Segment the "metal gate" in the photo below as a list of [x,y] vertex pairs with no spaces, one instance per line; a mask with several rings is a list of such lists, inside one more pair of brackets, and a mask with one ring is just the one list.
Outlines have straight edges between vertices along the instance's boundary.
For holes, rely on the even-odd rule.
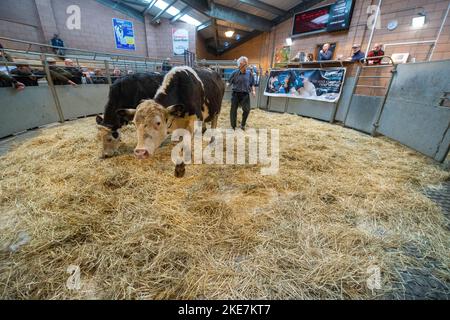
[[385,58],[390,60],[390,64],[366,65],[369,61],[377,58],[362,58],[356,74],[354,88],[344,120],[344,126],[375,135],[379,122],[380,116],[388,94],[389,94],[391,84],[396,71],[397,65],[393,63],[392,59],[388,56],[383,56],[376,59]]
[[398,65],[386,102],[382,111],[377,132],[389,137],[439,161],[444,161],[449,151],[450,139],[450,106],[449,102],[450,92],[450,83],[449,79],[450,69],[450,60],[404,64]]

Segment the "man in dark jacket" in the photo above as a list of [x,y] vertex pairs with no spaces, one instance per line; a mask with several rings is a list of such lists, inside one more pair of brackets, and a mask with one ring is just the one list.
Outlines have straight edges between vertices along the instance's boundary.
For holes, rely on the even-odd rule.
[[26,86],[38,86],[38,80],[41,78],[45,77],[45,72],[36,70],[34,73],[32,69],[31,69],[27,62],[16,61],[16,68],[10,72],[13,77],[13,78],[22,83]]
[[230,116],[231,127],[235,130],[237,123],[237,110],[239,105],[241,105],[243,112],[241,127],[242,130],[245,130],[246,122],[250,112],[250,98],[249,94],[252,90],[252,94],[255,98],[256,95],[254,83],[254,78],[251,71],[247,68],[248,66],[248,57],[243,56],[238,59],[238,64],[239,68],[232,73],[229,80],[229,84],[232,85],[232,94]]
[[360,46],[359,44],[354,44],[352,47],[353,54],[349,60],[353,62],[357,62],[364,58],[365,58],[365,56],[364,52],[361,51]]
[[51,75],[53,82],[54,85],[65,85],[69,84],[75,86],[76,86],[76,83],[75,83],[71,80],[72,74],[63,68],[56,65],[56,61],[55,59],[50,57],[51,58],[47,58],[47,62],[48,62]]
[[64,41],[61,39],[60,39],[58,34],[54,34],[54,36],[51,40],[51,44],[54,48],[53,49],[54,53],[58,55],[63,56],[65,55],[65,50],[61,48],[64,48]]
[[64,64],[65,62],[65,67],[64,69],[70,73],[72,75],[70,79],[71,80],[75,83],[79,85],[82,84],[83,73],[81,69],[75,66],[74,62],[70,59],[65,59]]
[[329,43],[325,43],[319,53],[319,61],[325,61],[332,60],[333,53],[330,49],[330,45]]

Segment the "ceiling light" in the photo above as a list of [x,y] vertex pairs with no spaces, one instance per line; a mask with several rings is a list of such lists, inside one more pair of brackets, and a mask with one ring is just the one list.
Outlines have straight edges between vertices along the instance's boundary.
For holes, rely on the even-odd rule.
[[225,32],[225,36],[228,38],[230,38],[234,35],[234,31],[233,30],[229,30]]
[[414,17],[412,20],[412,26],[415,28],[419,28],[423,27],[423,26],[425,23],[425,16],[417,16],[419,17]]

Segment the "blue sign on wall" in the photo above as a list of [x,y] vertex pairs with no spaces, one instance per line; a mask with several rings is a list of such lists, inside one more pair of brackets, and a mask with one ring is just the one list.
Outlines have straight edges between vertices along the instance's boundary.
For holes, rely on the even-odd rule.
[[116,47],[118,49],[131,50],[135,50],[135,39],[134,34],[133,23],[130,21],[114,18],[113,19],[113,25]]

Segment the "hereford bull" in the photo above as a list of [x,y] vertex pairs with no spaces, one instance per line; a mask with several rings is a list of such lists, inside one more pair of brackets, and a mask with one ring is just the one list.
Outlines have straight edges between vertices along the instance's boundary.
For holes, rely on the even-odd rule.
[[99,115],[96,118],[99,131],[98,135],[101,142],[101,157],[107,157],[112,156],[116,151],[119,145],[120,140],[119,129],[128,122],[127,119],[121,117],[116,111],[123,108],[136,108],[139,103],[144,99],[148,99],[154,97],[163,80],[163,75],[156,73],[139,73],[126,76],[115,81],[110,88],[108,100],[104,110],[104,118]]
[[225,88],[224,84],[217,72],[207,68],[199,68],[193,69],[186,66],[173,68],[164,78],[163,83],[157,92],[154,99],[144,101],[135,109],[124,109],[117,111],[120,116],[135,123],[137,135],[137,145],[134,151],[137,158],[144,159],[152,155],[169,133],[179,128],[187,129],[193,133],[195,120],[203,121],[203,126],[206,122],[211,122],[211,128],[216,129]]

